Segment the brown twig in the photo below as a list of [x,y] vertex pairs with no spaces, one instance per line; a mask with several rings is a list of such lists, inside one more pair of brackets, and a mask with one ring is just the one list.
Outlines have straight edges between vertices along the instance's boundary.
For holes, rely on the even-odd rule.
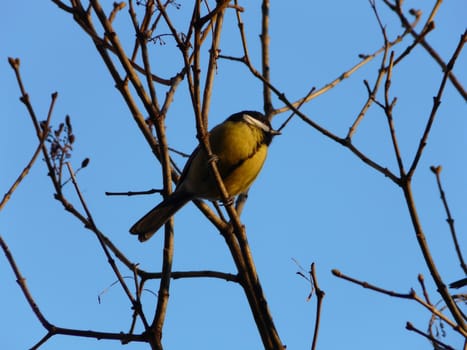
[[435,338],[431,335],[424,332],[416,328],[411,322],[407,322],[406,325],[406,329],[410,331],[412,331],[424,337],[430,341],[430,342],[435,343],[438,345],[435,349],[440,350],[455,350],[454,348]]
[[437,95],[433,99],[433,106],[429,117],[422,137],[419,144],[418,148],[411,165],[410,169],[407,174],[408,177],[411,178],[417,166],[427,142],[431,129],[433,123],[437,114],[438,109],[441,103],[441,99],[444,91],[449,74],[452,70],[460,54],[467,39],[467,29],[461,36],[458,44],[446,67],[438,91]]
[[[428,327],[429,334],[433,336],[433,331],[432,329],[436,321],[438,320],[440,325],[440,328],[442,328],[442,332],[445,332],[444,328],[442,324],[444,320],[439,318],[436,314],[432,314],[430,320]],[[452,297],[456,302],[457,304],[461,304],[465,305],[467,301],[467,295],[465,294],[453,294]],[[436,303],[435,306],[440,312],[443,312],[447,307],[445,303],[444,304],[442,299]],[[467,319],[466,315],[464,313],[463,315],[464,319]]]
[[442,166],[431,166],[430,168],[435,175],[440,195],[441,200],[443,204],[447,217],[446,221],[448,223],[454,245],[459,261],[461,267],[465,274],[467,274],[467,266],[463,257],[463,255],[457,238],[457,234],[455,229],[454,220],[451,214],[447,200],[441,181],[441,176]]
[[428,44],[424,38],[419,39],[419,38],[427,29],[430,24],[433,20],[443,0],[437,0],[424,27],[421,32],[422,34],[418,34],[405,16],[402,7],[402,1],[396,0],[394,4],[388,0],[384,0],[384,2],[390,9],[396,13],[400,20],[403,27],[417,40],[419,40],[421,45],[438,64],[441,68],[443,72],[448,71],[447,76],[453,85],[465,100],[467,100],[467,91],[463,87],[449,67],[433,47]]
[[86,214],[89,223],[92,230],[95,232],[99,242],[110,265],[121,285],[124,291],[131,303],[135,311],[137,311],[146,329],[150,326],[149,325],[143,312],[141,306],[133,296],[131,292],[119,270],[107,246],[96,225],[89,209],[82,194],[78,184],[73,170],[71,165],[68,161],[66,164],[74,186],[75,191]]
[[[287,125],[292,119],[296,114],[295,111],[292,110],[291,114],[289,116],[281,125],[277,130],[279,132],[281,132]],[[315,90],[315,87],[312,87],[301,103],[296,108],[298,111],[305,102],[308,96],[312,94]]]
[[396,65],[400,62],[411,53],[414,48],[421,43],[428,34],[430,32],[434,29],[434,24],[433,22],[429,22],[429,24],[424,31],[421,32],[419,36],[415,37],[412,43],[406,47],[407,48],[394,59],[394,65]]
[[[261,6],[262,16],[260,41],[261,39],[261,53],[262,75],[265,81],[270,82],[270,45],[269,26],[269,22],[270,0],[263,0]],[[272,118],[273,105],[272,104],[271,90],[267,84],[263,84],[263,103],[265,115],[269,118]]]
[[450,294],[439,273],[428,246],[416,208],[411,186],[411,180],[422,154],[425,146],[434,120],[441,102],[441,97],[444,91],[449,71],[453,68],[455,62],[459,55],[467,37],[467,29],[462,36],[460,41],[448,64],[448,68],[444,74],[437,94],[433,101],[433,107],[427,122],[425,129],[415,156],[411,166],[401,185],[419,246],[423,254],[425,261],[439,292],[462,332],[467,333],[467,326],[461,312]]
[[90,0],[90,3],[100,22],[105,31],[105,35],[115,50],[121,64],[146,110],[151,116],[157,116],[158,112],[155,105],[152,104],[150,96],[146,92],[141,82],[125,52],[121,43],[105,13],[98,0]]
[[111,23],[115,20],[116,16],[126,5],[126,3],[122,1],[123,2],[114,2],[113,4],[113,8],[109,16],[109,20]]
[[309,273],[311,278],[311,281],[315,291],[317,299],[317,307],[315,319],[315,323],[313,335],[313,339],[312,343],[311,350],[315,350],[317,346],[317,342],[318,338],[320,323],[321,316],[322,302],[325,295],[325,292],[319,288],[318,280],[316,274],[315,263],[313,262]]
[[333,275],[340,278],[361,286],[364,288],[373,290],[380,293],[390,296],[399,298],[408,299],[413,299],[413,297],[411,293],[399,293],[378,287],[365,281],[361,281],[357,279],[347,275],[343,274],[340,270],[336,269],[332,270]]
[[[91,226],[86,218],[69,203],[63,195],[60,181],[57,177],[48,151],[44,144],[42,144],[41,149],[48,170],[48,174],[55,190],[55,198],[63,205],[64,209],[73,215],[85,225],[85,227],[90,228]],[[20,67],[20,63],[19,59],[10,59],[10,63],[14,70],[21,93],[21,97],[20,99],[26,107],[29,113],[32,123],[35,127],[37,136],[40,142],[43,136],[42,129],[33,107],[30,101],[29,96],[23,84],[19,68]],[[129,268],[133,265],[120,250],[101,232],[95,228],[95,234],[101,236],[105,243],[118,258],[124,264]],[[48,119],[52,114],[52,108],[49,109]]]
[[220,51],[219,47],[220,43],[222,29],[223,27],[224,11],[222,10],[214,11],[216,14],[211,20],[215,22],[213,36],[209,53],[209,58],[203,94],[202,102],[202,106],[201,113],[203,117],[207,119],[209,112],[212,94],[214,83],[215,74],[217,70],[217,62],[218,54]]
[[419,217],[417,212],[410,182],[406,182],[402,187],[411,219],[415,234],[427,266],[438,289],[438,291],[441,295],[458,325],[456,326],[465,337],[467,335],[467,331],[462,314],[457,306],[444,283],[433,259],[425,237]]
[[163,192],[163,190],[157,189],[151,189],[149,190],[141,191],[137,191],[117,192],[111,192],[107,191],[106,190],[105,195],[110,196],[127,196],[142,195],[146,195],[150,194],[159,193],[159,194]]
[[372,89],[371,90],[368,83],[365,79],[364,83],[367,89],[368,97],[364,105],[350,128],[346,137],[347,139],[351,139],[355,133],[360,123],[361,122],[374,101],[376,100],[376,95],[384,76],[387,72],[385,68],[386,62],[390,48],[390,44],[388,40],[386,30],[382,23],[374,1],[370,0],[369,2],[372,9],[374,13],[382,34],[384,42],[383,49],[383,55],[377,77]]
[[428,304],[432,305],[432,304],[429,297],[424,280],[424,276],[421,274],[418,275],[418,280],[421,286],[422,290],[425,300]]
[[146,79],[146,83],[149,90],[149,95],[150,95],[152,104],[154,105],[156,110],[160,110],[155,87],[154,81],[152,78],[152,72],[151,65],[149,57],[147,45],[146,45],[149,33],[145,32],[149,24],[149,19],[152,13],[155,6],[153,1],[147,1],[145,15],[141,28],[138,24],[136,14],[133,9],[132,2],[130,2],[130,15],[134,28],[136,35],[136,39],[141,49],[141,55],[143,62],[143,66],[145,74]]
[[[375,58],[386,50],[391,48],[401,42],[410,31],[406,30],[405,31],[387,44],[387,46],[383,46],[379,49],[375,51],[371,54],[359,55],[362,59],[361,61],[341,74],[333,80],[320,88],[316,89],[313,93],[298,100],[290,103],[292,106],[297,107],[299,104],[310,101],[325,93],[338,85],[344,80],[348,78]],[[273,115],[282,113],[292,108],[286,103],[284,106],[276,109],[272,112]],[[417,25],[420,17],[416,17],[414,21],[410,24],[412,27]]]
[[[174,247],[173,218],[165,225],[164,238],[164,243],[162,267],[162,272],[157,301],[151,326],[147,329],[152,345],[154,349],[162,349],[162,331],[166,316],[169,297]],[[168,148],[168,141],[166,137],[164,119],[164,115],[155,115],[152,116],[160,146],[161,155],[159,159],[162,166],[164,195],[169,195],[172,191],[172,176],[171,161]],[[166,12],[166,8],[157,0],[157,7],[169,27],[183,54],[185,60],[185,64],[187,63],[185,46],[180,39],[176,30]],[[185,69],[189,79],[189,68],[186,64]],[[171,101],[173,94],[166,101]],[[176,91],[173,88],[172,94]]]
[[[211,278],[224,280],[230,282],[239,282],[238,275],[216,271],[206,270],[201,270],[197,271],[171,271],[171,278],[175,280],[178,279],[201,278]],[[162,277],[162,273],[158,272],[144,272],[138,271],[138,275],[141,277],[142,281],[153,279],[159,279]]]
[[63,3],[62,1],[58,0],[52,0],[52,2],[56,4],[60,9],[64,11],[72,14],[74,10],[73,9],[73,8]]
[[[69,7],[69,10],[65,10],[67,12],[73,15],[74,19],[77,23],[93,40],[95,45],[100,47],[104,50],[116,55],[116,51],[114,47],[109,44],[108,40],[99,36],[94,28],[92,24],[91,18],[89,16],[89,10],[86,10],[81,6],[79,2],[74,2],[73,7]],[[174,77],[168,78],[163,78],[154,74],[151,75],[151,78],[156,82],[160,84],[169,86],[172,84],[172,80],[180,73],[177,73]],[[133,67],[136,71],[140,73],[145,74],[145,69],[132,60],[131,63]],[[57,6],[63,10],[62,6],[59,5],[60,1],[52,0]],[[109,21],[110,23],[113,21]]]
[[390,133],[391,139],[399,170],[400,178],[405,178],[405,171],[400,149],[399,147],[395,129],[393,117],[393,110],[395,105],[397,101],[397,98],[393,98],[392,101],[389,96],[394,62],[394,52],[391,53],[387,70],[386,80],[385,83],[384,104],[383,108],[385,113]]
[[[251,63],[246,42],[246,36],[244,30],[244,26],[239,13],[237,11],[237,21],[242,41],[244,56],[241,61],[246,64],[252,74],[264,83],[268,85],[271,90],[281,101],[285,103],[288,108],[296,113],[303,121],[311,126],[325,136],[342,145],[347,148],[365,163],[391,179],[391,180],[399,185],[400,179],[395,175],[386,167],[384,167],[372,160],[352,144],[350,139],[339,137],[320,125],[309,118],[297,109],[294,103],[290,102],[282,92],[272,84],[266,81],[263,77],[255,68]],[[304,103],[301,99],[299,103]]]
[[141,335],[136,335],[120,333],[102,332],[95,331],[74,329],[58,327],[50,323],[45,317],[36,303],[26,284],[26,280],[22,275],[10,250],[8,246],[0,234],[0,245],[15,275],[21,290],[33,312],[42,325],[48,332],[41,340],[32,347],[32,349],[37,349],[49,339],[53,336],[57,334],[99,339],[118,340],[124,342],[146,342],[145,338]]
[[[53,110],[58,94],[57,92],[51,94],[51,102],[49,107],[49,111],[45,122],[41,124],[42,131],[42,135],[40,136],[38,144],[30,160],[7,191],[4,196],[0,202],[0,211],[2,210],[11,197],[13,193],[17,188],[22,181],[28,174],[36,160],[41,151],[45,141],[47,140],[49,129],[50,122],[52,115]],[[19,59],[17,62],[12,64],[18,64],[19,69]],[[10,58],[9,60],[14,60]]]
[[452,329],[458,332],[465,337],[467,336],[467,332],[455,322],[450,319],[446,316],[434,306],[428,303],[418,296],[412,288],[409,293],[400,293],[385,289],[369,283],[368,282],[359,280],[350,276],[344,274],[337,269],[333,269],[332,272],[335,276],[353,283],[359,285],[364,288],[372,290],[377,292],[383,294],[393,297],[410,300],[414,300],[423,306],[433,314],[440,318],[452,327]]
[[31,294],[27,286],[26,279],[22,275],[10,250],[7,244],[4,240],[0,234],[0,245],[16,277],[16,280],[20,287],[29,305],[39,321],[47,330],[51,329],[52,325],[48,322],[35,301]]

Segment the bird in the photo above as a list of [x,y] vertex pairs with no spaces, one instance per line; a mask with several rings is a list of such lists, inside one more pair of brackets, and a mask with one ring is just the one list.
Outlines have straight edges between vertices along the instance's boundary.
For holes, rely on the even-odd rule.
[[[266,159],[268,148],[274,136],[281,134],[273,129],[267,117],[260,112],[247,110],[233,114],[220,124],[214,127],[209,133],[209,139],[212,152],[217,160],[217,166],[228,194],[231,199],[248,190],[260,172]],[[175,190],[160,203],[147,213],[130,228],[130,233],[138,236],[139,241],[144,242],[151,238],[176,212],[193,199],[204,199],[213,201],[221,199],[217,184],[210,168],[208,155],[203,148],[198,145],[190,156],[183,170]]]

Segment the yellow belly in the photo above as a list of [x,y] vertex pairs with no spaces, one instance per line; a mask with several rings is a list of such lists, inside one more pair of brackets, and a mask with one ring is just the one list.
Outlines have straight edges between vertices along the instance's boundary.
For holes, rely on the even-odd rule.
[[[230,197],[235,196],[247,190],[251,185],[258,175],[263,165],[267,155],[267,146],[260,142],[262,135],[260,131],[246,124],[240,123],[236,123],[235,127],[232,127],[234,122],[227,122],[211,130],[210,141],[212,150],[218,159],[217,163],[220,174],[223,179],[225,186]],[[191,162],[185,176],[185,180],[183,186],[185,190],[191,193],[196,197],[215,200],[220,198],[214,178],[213,178],[206,154],[202,150],[198,150]]]

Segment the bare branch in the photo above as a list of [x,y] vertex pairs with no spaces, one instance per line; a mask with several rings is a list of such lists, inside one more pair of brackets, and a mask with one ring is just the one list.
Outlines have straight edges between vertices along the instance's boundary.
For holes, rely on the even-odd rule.
[[337,269],[333,269],[332,272],[335,276],[361,286],[361,287],[369,289],[389,296],[403,299],[414,300],[423,306],[432,313],[444,321],[451,326],[454,330],[458,332],[463,336],[467,336],[467,332],[446,316],[434,306],[426,302],[417,295],[412,288],[409,293],[400,293],[385,289],[369,283],[365,281],[361,281],[359,280],[344,274]]
[[455,63],[460,55],[460,54],[467,39],[467,29],[461,36],[458,44],[451,58],[448,63],[444,72],[443,77],[440,84],[437,95],[433,99],[433,106],[425,128],[425,130],[421,139],[416,153],[409,171],[408,170],[407,177],[411,178],[413,175],[427,143],[428,137],[430,133],[432,125],[434,121],[437,114],[438,109],[441,103],[441,100],[448,77],[453,68]]
[[314,287],[316,293],[317,301],[317,309],[316,313],[315,324],[312,343],[311,350],[315,350],[317,346],[317,342],[318,338],[319,330],[321,315],[322,302],[325,295],[325,292],[319,288],[318,280],[316,274],[315,263],[311,263],[311,268],[309,273],[311,277],[312,284]]
[[146,329],[150,326],[149,325],[143,312],[141,306],[133,296],[126,283],[124,279],[114,261],[104,240],[96,226],[91,214],[90,210],[89,210],[76,180],[71,164],[68,161],[66,164],[72,180],[74,187],[82,206],[86,213],[91,229],[95,232],[101,246],[105,254],[110,265],[121,285],[124,291],[131,303],[134,309],[139,315]]
[[466,326],[461,312],[449,292],[444,282],[443,281],[432,256],[423,231],[422,227],[416,208],[410,181],[406,181],[402,186],[403,191],[409,212],[416,237],[427,266],[437,287],[439,292],[457,323],[456,330],[462,333],[466,336],[467,332]]
[[387,119],[389,129],[393,146],[399,169],[400,178],[405,178],[405,171],[403,162],[397,139],[393,118],[393,110],[395,105],[397,101],[397,97],[391,100],[389,96],[394,60],[394,52],[391,52],[390,59],[387,71],[385,86],[385,95],[384,109]]
[[[221,279],[230,282],[234,282],[239,283],[238,275],[216,271],[204,270],[198,271],[172,271],[171,276],[172,279],[178,279],[201,278],[210,278]],[[156,272],[146,272],[138,271],[138,275],[141,276],[142,281],[153,279],[158,279],[162,278],[162,273]]]
[[31,348],[37,349],[51,337],[58,334],[99,339],[118,340],[125,343],[134,341],[141,342],[146,342],[145,336],[120,333],[101,332],[86,330],[73,329],[58,327],[50,323],[47,320],[36,303],[26,284],[26,280],[22,275],[8,246],[0,234],[0,245],[17,279],[17,281],[28,303],[35,315],[41,323],[42,325],[48,332],[36,345]]
[[368,93],[368,97],[365,103],[357,117],[352,125],[349,129],[346,139],[351,139],[355,133],[359,124],[363,119],[366,113],[372,104],[376,99],[376,95],[378,91],[380,85],[384,76],[387,72],[385,68],[390,46],[387,36],[386,30],[382,23],[374,1],[370,0],[370,5],[372,8],[381,31],[383,38],[384,42],[383,49],[384,47],[383,55],[378,73],[376,80],[372,89],[370,89],[367,81],[365,79],[364,83],[367,89]]
[[[269,16],[270,0],[263,0],[261,8],[262,12],[262,26],[260,38],[261,40],[261,48],[262,70],[262,75],[267,82],[271,82],[270,75],[270,47],[269,24]],[[267,84],[263,84],[263,102],[265,115],[270,118],[272,117],[273,105],[272,106],[271,90]]]
[[[447,64],[443,60],[436,51],[435,49],[428,44],[424,38],[422,38],[419,40],[422,46],[440,66],[443,72],[447,72],[448,78],[464,99],[467,100],[467,91],[463,87]],[[402,1],[395,1],[395,5],[388,0],[384,0],[384,3],[393,11],[397,14],[402,24],[417,41],[420,36],[414,29],[414,26],[410,25],[408,21],[403,12],[401,5]],[[422,34],[426,31],[428,25],[433,21],[434,17],[438,10],[443,0],[437,0],[423,29]]]
[[453,218],[450,211],[447,200],[441,181],[441,176],[442,166],[431,166],[430,168],[435,175],[438,187],[440,193],[440,197],[444,207],[447,217],[446,221],[448,223],[455,249],[459,260],[460,266],[467,276],[467,266],[463,257],[463,255],[458,241]]
[[14,182],[5,194],[0,203],[0,211],[2,210],[11,197],[13,193],[22,181],[28,174],[36,160],[41,151],[45,141],[46,141],[48,134],[50,122],[52,116],[52,112],[57,98],[59,94],[55,92],[51,96],[51,101],[47,118],[45,122],[41,123],[42,134],[40,137],[39,142],[30,160]]
[[406,329],[410,331],[413,331],[429,340],[431,342],[435,343],[441,347],[436,347],[437,350],[455,350],[454,348],[444,343],[430,335],[416,328],[411,322],[407,322],[406,325]]

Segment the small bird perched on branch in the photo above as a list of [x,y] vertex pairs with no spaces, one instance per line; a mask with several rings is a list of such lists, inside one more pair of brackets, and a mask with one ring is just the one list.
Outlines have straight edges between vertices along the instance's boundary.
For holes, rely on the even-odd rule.
[[[209,134],[210,145],[213,153],[217,158],[217,166],[229,196],[234,196],[246,192],[258,175],[266,159],[268,147],[274,136],[281,133],[272,128],[270,122],[262,113],[254,111],[243,111],[232,115],[223,122],[212,129]],[[180,209],[191,200],[198,198],[212,200],[217,200],[221,199],[215,179],[210,168],[208,156],[199,145],[192,153],[183,170],[177,186],[174,192],[135,223],[130,229],[130,233],[138,235],[138,239],[142,242],[146,241]]]

